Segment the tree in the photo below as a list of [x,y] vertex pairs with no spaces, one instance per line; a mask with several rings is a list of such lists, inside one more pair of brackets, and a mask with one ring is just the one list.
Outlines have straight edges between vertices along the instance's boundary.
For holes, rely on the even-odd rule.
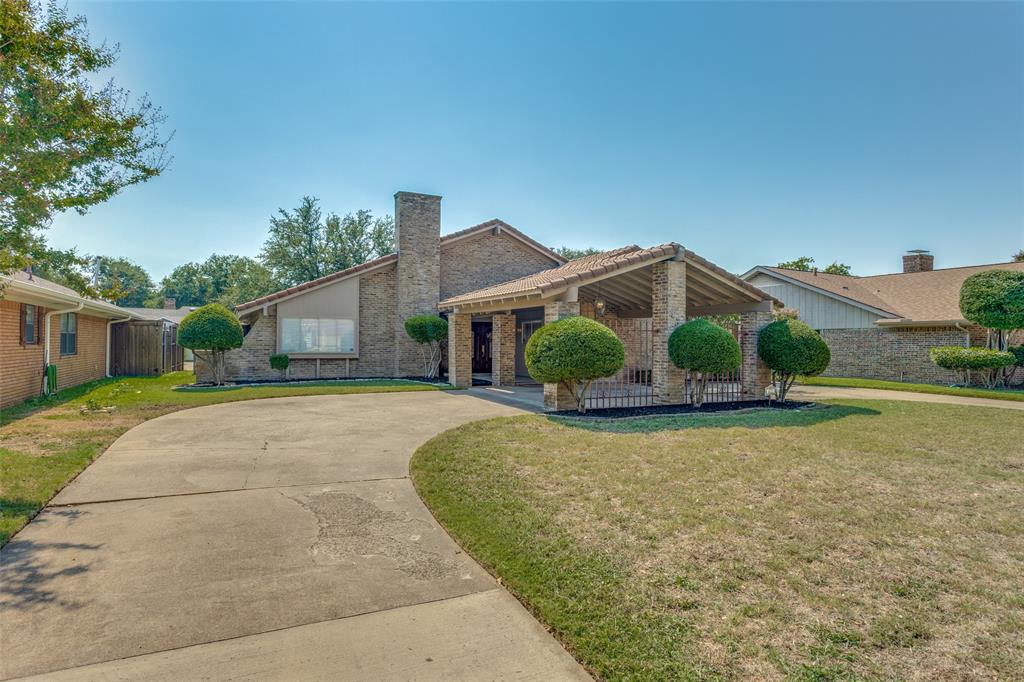
[[694,405],[698,407],[702,405],[706,386],[710,374],[728,372],[737,369],[742,361],[741,349],[735,337],[726,329],[706,319],[696,318],[676,328],[669,337],[669,357],[675,366],[698,374],[697,380],[693,385],[691,397]]
[[298,207],[291,211],[279,208],[278,215],[271,217],[269,234],[260,256],[264,265],[270,269],[276,279],[287,286],[298,284],[359,264],[394,251],[394,224],[392,216],[374,217],[371,211],[362,210],[340,217],[331,213],[324,219],[317,198],[306,196]]
[[155,290],[154,285],[148,273],[140,266],[125,258],[112,258],[99,256],[94,259],[93,264],[94,285],[102,297],[120,306],[131,307],[143,307],[147,300],[153,297]]
[[831,358],[829,348],[820,335],[803,322],[795,319],[779,319],[765,326],[759,333],[757,349],[759,355],[772,372],[772,382],[780,401],[784,401],[790,387],[798,376],[812,376],[822,373],[827,367]]
[[531,377],[540,382],[560,384],[571,393],[580,413],[586,412],[586,398],[593,380],[615,374],[623,367],[625,359],[624,346],[615,334],[602,324],[584,317],[576,316],[559,319],[544,325],[531,336],[524,351],[526,364]]
[[938,366],[958,373],[963,384],[969,386],[973,372],[980,372],[984,385],[990,388],[996,387],[1000,381],[1001,370],[1012,367],[1016,362],[1016,357],[1014,353],[984,348],[956,346],[932,347],[929,352],[930,359]]
[[208,365],[213,375],[214,385],[223,385],[224,373],[223,359],[225,351],[241,347],[243,340],[243,330],[235,314],[220,304],[210,304],[201,307],[185,316],[179,325],[177,336],[179,345],[192,350],[198,358]]
[[448,334],[448,322],[439,316],[427,314],[414,316],[405,320],[404,327],[408,336],[419,345],[424,364],[424,376],[429,379],[436,378],[440,362],[442,345]]
[[602,253],[602,251],[598,249],[590,247],[582,248],[576,248],[567,246],[562,246],[553,250],[567,261],[595,254]]
[[[810,271],[813,269],[814,258],[803,256],[794,260],[786,262],[779,263],[777,267],[791,270]],[[852,273],[851,266],[835,261],[821,271],[830,274],[850,276]]]
[[1024,328],[1024,272],[1001,270],[990,270],[975,274],[965,279],[961,287],[959,306],[964,318],[989,330],[988,346],[997,350],[1005,350],[1011,330]]
[[1024,262],[1024,249],[1022,249],[1012,256],[1012,262]]
[[88,262],[74,251],[54,251],[46,245],[44,234],[54,214],[72,208],[81,214],[127,187],[159,175],[170,163],[165,151],[169,140],[158,132],[165,116],[144,97],[133,104],[129,94],[111,81],[101,88],[93,87],[99,73],[117,62],[117,48],[90,45],[84,16],[71,16],[65,7],[52,0],[45,8],[34,0],[4,0],[0,20],[0,164],[0,272],[37,264],[60,276],[65,283],[87,293],[94,293],[83,271]]
[[149,301],[150,306],[159,307],[165,297],[174,298],[178,306],[199,306],[215,302],[230,307],[261,297],[278,289],[279,285],[269,270],[256,260],[243,256],[213,254],[203,263],[188,263],[177,267],[161,281],[159,290]]

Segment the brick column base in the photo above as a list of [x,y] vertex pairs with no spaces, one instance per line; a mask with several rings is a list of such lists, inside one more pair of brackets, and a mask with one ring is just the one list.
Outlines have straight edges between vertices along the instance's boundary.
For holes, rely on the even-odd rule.
[[741,391],[743,400],[760,400],[765,398],[765,389],[771,384],[771,373],[768,367],[760,360],[757,351],[758,336],[762,328],[774,321],[772,312],[762,311],[740,313],[740,336],[739,340],[742,354],[741,377]]
[[516,376],[516,316],[512,314],[494,314],[492,318],[491,352],[492,358],[492,385],[499,386],[510,386],[515,384]]
[[684,401],[685,372],[673,364],[668,354],[668,341],[672,332],[686,321],[686,266],[683,261],[669,261],[656,262],[651,268],[652,286],[652,312],[653,356],[651,377],[654,404],[677,404]]
[[473,349],[472,318],[470,314],[453,314],[448,315],[448,381],[451,385],[461,387],[468,387],[472,385],[472,355]]
[[[544,384],[544,409],[553,411],[575,409],[576,405],[571,393],[560,384]],[[580,312],[580,305],[578,301],[556,301],[545,304],[545,324],[565,317],[578,316]]]

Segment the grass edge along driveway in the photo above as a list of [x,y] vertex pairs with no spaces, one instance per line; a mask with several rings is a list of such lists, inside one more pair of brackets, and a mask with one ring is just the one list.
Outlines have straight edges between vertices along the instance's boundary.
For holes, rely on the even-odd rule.
[[410,469],[418,492],[444,527],[533,611],[592,673],[602,679],[947,679],[1011,677],[1024,667],[1024,599],[1018,587],[1024,565],[1024,455],[1017,446],[1024,437],[1024,420],[1006,410],[910,402],[843,400],[817,410],[658,418],[593,425],[536,416],[502,418],[465,425],[433,438],[415,453]]
[[57,493],[123,433],[146,420],[179,410],[220,403],[267,398],[312,395],[439,390],[438,386],[403,380],[355,380],[192,388],[181,387],[195,381],[192,372],[176,372],[157,377],[123,377],[101,380],[65,390],[48,399],[33,399],[0,411],[0,547],[22,527]]
[[988,398],[1002,400],[1024,402],[1024,389],[989,389],[977,387],[948,386],[935,384],[909,383],[894,381],[856,378],[824,377],[801,377],[798,383],[809,386],[827,386],[874,389],[979,398]]

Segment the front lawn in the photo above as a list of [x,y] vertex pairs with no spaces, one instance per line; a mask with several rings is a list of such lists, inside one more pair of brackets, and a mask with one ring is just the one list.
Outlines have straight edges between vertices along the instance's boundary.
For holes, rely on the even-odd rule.
[[971,397],[1018,401],[1024,401],[1024,390],[1018,389],[989,389],[974,387],[947,386],[932,384],[909,383],[892,381],[856,378],[819,377],[801,377],[798,383],[810,386],[832,386],[877,389]]
[[593,423],[535,416],[496,419],[466,425],[435,437],[415,454],[411,470],[418,490],[440,522],[538,616],[594,674],[604,679],[1009,679],[1024,670],[1024,592],[1024,448],[1024,418],[1009,410],[893,401],[839,401],[826,408]]
[[0,547],[61,488],[125,431],[146,420],[166,413],[191,407],[251,399],[305,395],[437,390],[437,386],[401,380],[375,380],[255,385],[242,387],[176,388],[195,381],[191,372],[176,372],[153,378],[126,378],[108,379],[69,389],[49,399],[37,399],[0,411]]

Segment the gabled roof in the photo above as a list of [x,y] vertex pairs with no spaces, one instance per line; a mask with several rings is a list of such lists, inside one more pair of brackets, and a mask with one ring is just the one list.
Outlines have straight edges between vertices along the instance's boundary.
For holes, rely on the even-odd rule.
[[800,271],[763,266],[756,267],[742,277],[746,278],[759,272],[839,296],[860,307],[882,313],[878,324],[888,325],[912,322],[917,324],[929,322],[946,323],[966,322],[959,309],[959,292],[964,280],[971,275],[990,270],[1006,270],[1024,272],[1024,261],[932,270],[913,273],[899,273],[859,277]]
[[151,320],[165,320],[174,323],[180,323],[182,319],[195,310],[198,306],[184,306],[174,309],[152,308],[126,307],[124,309],[137,315],[142,319]]
[[776,302],[774,298],[761,290],[714,265],[676,243],[667,243],[648,248],[631,245],[612,250],[575,259],[555,268],[446,299],[438,305],[443,309],[451,309],[461,306],[496,303],[505,300],[530,297],[546,297],[571,287],[579,287],[604,278],[614,273],[623,272],[660,261],[672,259],[687,260],[708,270],[714,278],[728,282],[754,300]]
[[7,273],[0,273],[5,285],[4,290],[0,292],[0,297],[44,306],[48,308],[58,308],[63,309],[81,305],[81,312],[108,318],[127,318],[138,319],[137,315],[106,301],[85,297],[70,288],[21,270],[17,270]]
[[[322,287],[397,261],[398,253],[391,253],[365,263],[278,291],[248,302],[242,303],[236,306],[236,311],[241,312],[252,310],[294,296],[312,289]],[[499,219],[494,219],[439,237],[441,246],[466,238],[485,233],[506,233],[549,258],[556,264],[562,264],[566,261],[552,250],[529,237],[519,230]]]

